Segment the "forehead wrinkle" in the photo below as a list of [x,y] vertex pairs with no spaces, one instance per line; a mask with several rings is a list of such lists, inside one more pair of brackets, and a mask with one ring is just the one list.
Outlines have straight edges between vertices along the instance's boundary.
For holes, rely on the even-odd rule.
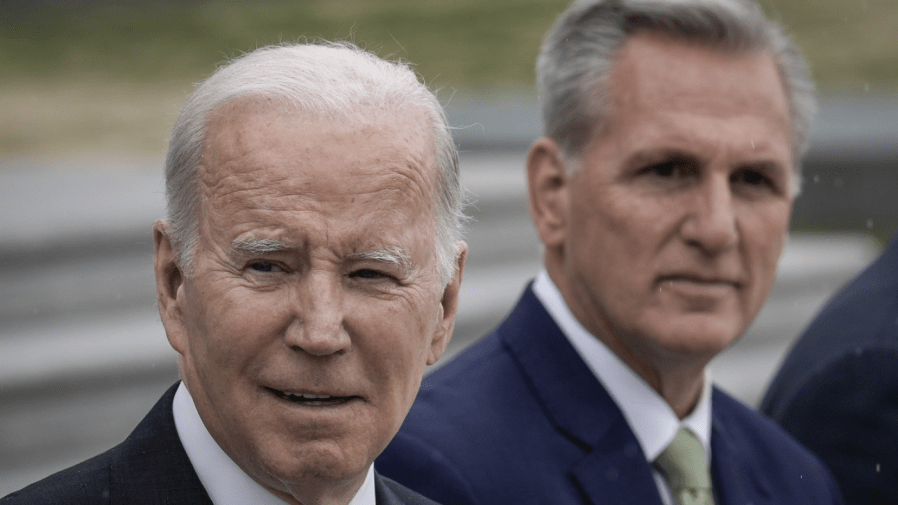
[[238,158],[222,160],[213,166],[204,165],[200,167],[202,171],[200,181],[202,185],[203,192],[208,199],[220,198],[247,193],[263,192],[269,188],[276,187],[285,181],[285,177],[271,170],[266,169],[265,165],[254,161],[246,156]]
[[[386,169],[384,174],[386,184],[384,189],[394,189],[420,199],[419,203],[428,206],[432,205],[436,190],[438,175],[433,148],[426,132],[418,129],[406,128],[398,142],[387,149],[384,157],[369,161],[373,167],[381,167]],[[417,121],[410,121],[409,124],[421,122],[419,117]]]
[[[642,108],[641,111],[647,111],[651,121],[644,121],[636,131],[628,127],[627,134],[639,152],[652,153],[666,152],[695,156],[702,151],[713,151],[724,147],[730,152],[742,152],[753,154],[777,153],[779,147],[789,147],[787,142],[778,143],[783,137],[767,130],[765,125],[760,123],[754,115],[747,114],[719,119],[698,118],[678,113],[665,113],[654,109]],[[744,139],[739,142],[733,142],[734,135],[732,133],[733,128],[750,129],[749,133],[740,133]],[[697,125],[697,129],[685,129],[681,127],[692,124]],[[784,130],[788,126],[780,123]],[[705,132],[701,127],[707,127]]]
[[396,194],[400,198],[411,198],[422,213],[433,214],[435,208],[436,182],[433,173],[426,164],[415,164],[424,160],[405,159],[402,164],[387,175],[387,184],[384,190],[388,193]]

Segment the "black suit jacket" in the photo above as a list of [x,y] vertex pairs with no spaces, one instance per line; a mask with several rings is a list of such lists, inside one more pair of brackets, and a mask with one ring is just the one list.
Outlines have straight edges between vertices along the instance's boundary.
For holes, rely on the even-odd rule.
[[898,504],[898,234],[883,254],[829,302],[809,326],[789,354],[766,394],[761,408],[827,463],[841,486],[847,503],[867,505]]
[[[399,434],[376,462],[377,470],[424,495],[447,504],[512,505],[539,504],[662,505],[651,468],[623,414],[534,295],[529,287],[510,315],[497,330],[427,378]],[[792,505],[822,505],[842,503],[836,485],[823,465],[776,425],[715,388],[712,401],[712,474],[719,505],[773,504]]]
[[[129,504],[136,505],[167,504],[213,505],[194,470],[177,434],[172,411],[173,399],[178,383],[166,392],[149,413],[123,443],[100,455],[48,477],[0,500],[3,505],[23,504],[74,505]],[[437,505],[431,501],[386,478],[375,473],[375,492],[377,505]]]

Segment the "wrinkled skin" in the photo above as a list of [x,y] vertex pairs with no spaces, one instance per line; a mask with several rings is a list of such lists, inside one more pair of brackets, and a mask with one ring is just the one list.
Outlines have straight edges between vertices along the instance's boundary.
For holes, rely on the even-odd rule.
[[[444,351],[453,327],[464,257],[464,243],[460,244],[457,275],[444,288],[437,274],[434,222],[434,155],[421,115],[407,111],[396,115],[373,110],[355,120],[324,122],[275,111],[245,98],[218,107],[210,123],[201,174],[202,208],[199,245],[194,269],[186,275],[180,268],[164,220],[155,223],[156,269],[160,311],[171,345],[179,352],[181,374],[207,429],[232,460],[257,481],[287,501],[301,503],[347,503],[361,485],[370,464],[398,430],[418,391],[426,364],[433,364]],[[285,398],[284,393],[328,396],[300,402]]]

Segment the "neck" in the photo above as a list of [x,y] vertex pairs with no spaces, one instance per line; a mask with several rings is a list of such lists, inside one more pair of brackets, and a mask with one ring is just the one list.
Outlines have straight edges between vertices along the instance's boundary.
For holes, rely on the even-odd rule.
[[625,360],[627,364],[637,372],[669,405],[679,419],[683,419],[693,411],[700,398],[704,385],[704,367],[692,368],[679,368],[662,372],[656,368],[640,367],[638,363]]
[[548,249],[545,264],[548,274],[559,290],[567,305],[577,319],[589,332],[603,343],[667,402],[679,419],[683,419],[692,412],[699,399],[704,386],[705,368],[712,356],[695,356],[661,348],[635,348],[632,341],[615,330],[601,314],[601,309],[586,307],[577,302],[586,298],[573,292],[571,285],[567,281],[559,262],[550,261]]
[[360,482],[357,477],[347,481],[336,483],[329,480],[322,482],[304,482],[300,484],[284,484],[284,488],[290,492],[268,487],[273,493],[289,503],[299,505],[345,505],[351,502],[364,483],[364,479],[367,475],[367,471],[362,474]]

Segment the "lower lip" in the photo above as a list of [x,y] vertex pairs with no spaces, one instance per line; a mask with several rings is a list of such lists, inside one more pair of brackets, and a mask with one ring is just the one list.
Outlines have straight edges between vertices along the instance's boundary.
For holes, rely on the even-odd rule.
[[710,282],[679,278],[673,279],[665,279],[659,282],[658,289],[660,292],[671,291],[688,298],[716,299],[730,295],[735,291],[736,287],[734,284],[726,282]]

